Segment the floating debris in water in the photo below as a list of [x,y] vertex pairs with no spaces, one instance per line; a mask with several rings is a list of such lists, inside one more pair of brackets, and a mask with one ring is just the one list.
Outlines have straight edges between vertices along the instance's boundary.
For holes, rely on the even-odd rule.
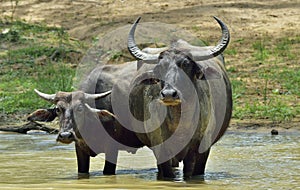
[[271,132],[272,135],[278,135],[279,134],[278,130],[274,129],[272,129]]

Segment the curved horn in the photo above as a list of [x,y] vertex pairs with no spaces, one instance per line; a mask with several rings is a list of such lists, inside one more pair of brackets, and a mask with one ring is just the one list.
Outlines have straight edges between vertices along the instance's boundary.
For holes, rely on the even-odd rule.
[[202,54],[196,53],[192,53],[193,57],[195,61],[200,61],[209,59],[217,56],[221,54],[226,48],[229,43],[230,39],[230,35],[229,30],[225,24],[218,18],[214,16],[214,19],[218,22],[221,27],[222,31],[222,37],[218,44],[214,47],[211,49],[207,50],[203,52],[200,53]]
[[147,47],[141,50],[144,52],[150,54],[156,54],[160,53],[169,49],[169,47],[154,48]]
[[111,94],[111,90],[108,91],[103,93],[97,94],[91,94],[85,93],[85,97],[88,101],[90,99],[94,100],[102,98],[107,96],[107,95]]
[[135,21],[130,30],[128,38],[128,42],[127,47],[132,56],[139,60],[149,61],[153,61],[158,59],[159,55],[160,54],[148,54],[140,50],[136,44],[134,37],[134,34],[138,23],[141,18],[142,17],[137,17],[139,18]]
[[34,89],[35,93],[39,94],[37,95],[39,96],[43,99],[48,101],[52,103],[54,103],[54,100],[56,96],[56,94],[46,94],[41,92],[36,89]]

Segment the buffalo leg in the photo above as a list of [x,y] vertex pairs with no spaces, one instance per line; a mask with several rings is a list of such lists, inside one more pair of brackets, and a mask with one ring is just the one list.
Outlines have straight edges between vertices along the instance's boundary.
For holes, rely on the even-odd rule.
[[75,146],[76,150],[77,161],[78,171],[79,174],[88,174],[89,172],[90,160],[90,156],[76,144]]
[[173,158],[172,159],[172,167],[179,167],[179,162],[175,157]]
[[172,164],[172,157],[171,159],[164,162],[162,162],[162,158],[160,157],[164,157],[161,155],[165,155],[167,152],[167,151],[163,146],[158,149],[153,149],[153,152],[155,156],[157,161],[158,173],[158,177],[159,179],[164,178],[175,178],[175,175],[173,171]]
[[106,153],[105,154],[105,163],[103,171],[104,176],[105,175],[115,175],[116,168],[116,164],[118,155],[118,150],[112,150],[114,151],[110,151]]
[[161,178],[175,178],[175,175],[173,171],[172,165],[172,161],[170,160],[163,163],[159,164],[158,165],[158,176],[159,180]]
[[197,158],[193,173],[193,176],[198,175],[203,175],[205,171],[205,168],[207,161],[210,151],[210,149],[209,149],[205,152],[197,155]]
[[192,176],[193,175],[193,171],[196,163],[196,156],[194,151],[190,151],[183,160],[184,167],[183,168],[183,173],[185,178],[188,178]]

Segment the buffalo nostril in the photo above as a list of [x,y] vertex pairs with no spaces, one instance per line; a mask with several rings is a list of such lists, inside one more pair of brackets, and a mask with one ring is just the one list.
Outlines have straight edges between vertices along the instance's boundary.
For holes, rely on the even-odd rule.
[[65,139],[70,139],[72,137],[72,133],[70,132],[61,132],[59,135],[60,138]]
[[177,92],[175,91],[173,91],[172,96],[173,98],[177,98]]
[[166,100],[168,99],[173,100],[171,99],[176,99],[178,98],[178,94],[176,90],[170,89],[166,89],[168,90],[164,90],[160,92],[162,98]]

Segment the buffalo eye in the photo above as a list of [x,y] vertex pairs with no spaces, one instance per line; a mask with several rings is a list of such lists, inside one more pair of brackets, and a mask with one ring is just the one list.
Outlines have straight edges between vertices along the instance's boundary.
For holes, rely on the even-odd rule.
[[84,107],[81,103],[76,109],[77,112],[83,112],[84,111]]
[[156,84],[160,82],[160,80],[155,78],[148,78],[150,79],[145,79],[145,80],[141,82],[146,85],[151,85]]
[[62,107],[56,107],[55,110],[57,115],[60,115],[63,111]]
[[152,84],[156,84],[159,83],[160,80],[155,78],[148,79],[151,81],[148,81]]
[[196,64],[194,64],[194,69],[193,69],[195,73],[196,78],[200,80],[204,79],[204,74],[201,68],[198,68],[200,67]]
[[190,67],[191,64],[189,60],[188,59],[184,59],[182,62],[182,64],[181,64],[183,68],[187,68]]

